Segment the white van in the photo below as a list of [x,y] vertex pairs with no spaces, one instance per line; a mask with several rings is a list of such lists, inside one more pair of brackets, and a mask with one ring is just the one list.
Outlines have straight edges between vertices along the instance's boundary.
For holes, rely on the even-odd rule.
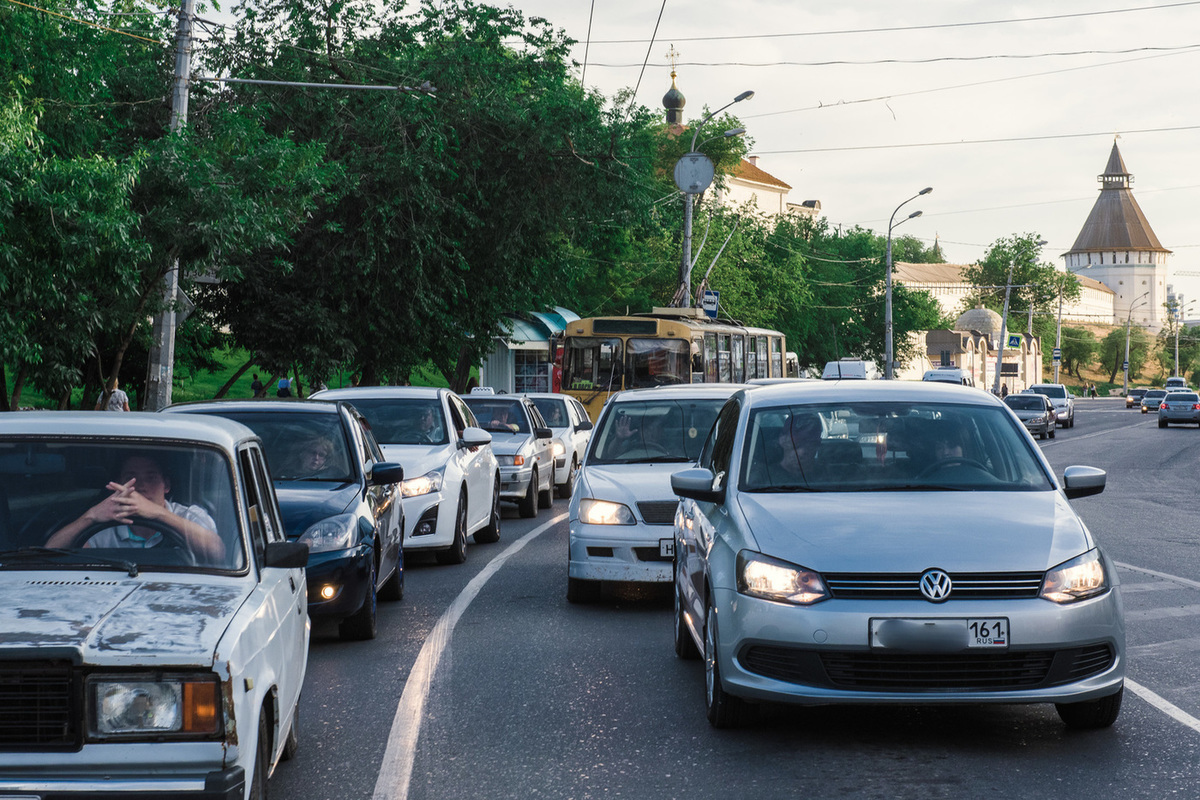
[[822,373],[822,380],[845,380],[849,379],[862,380],[867,380],[867,371],[866,362],[860,359],[845,358],[840,360],[827,362]]
[[922,381],[947,382],[972,387],[975,385],[971,373],[967,370],[960,368],[953,368],[944,367],[927,370],[924,374]]

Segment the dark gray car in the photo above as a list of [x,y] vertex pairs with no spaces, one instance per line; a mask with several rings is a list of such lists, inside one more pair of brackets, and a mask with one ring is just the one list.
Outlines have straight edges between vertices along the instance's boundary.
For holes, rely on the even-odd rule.
[[1049,398],[1043,395],[1030,392],[1010,395],[1004,398],[1004,402],[1022,422],[1031,435],[1037,435],[1040,439],[1055,438],[1057,417],[1055,409]]

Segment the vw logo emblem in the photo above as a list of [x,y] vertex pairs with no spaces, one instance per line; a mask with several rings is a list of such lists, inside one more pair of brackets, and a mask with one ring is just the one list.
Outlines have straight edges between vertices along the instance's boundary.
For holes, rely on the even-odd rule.
[[942,602],[948,599],[952,591],[952,581],[947,573],[939,569],[929,569],[921,575],[919,586],[921,594],[928,600],[932,602]]

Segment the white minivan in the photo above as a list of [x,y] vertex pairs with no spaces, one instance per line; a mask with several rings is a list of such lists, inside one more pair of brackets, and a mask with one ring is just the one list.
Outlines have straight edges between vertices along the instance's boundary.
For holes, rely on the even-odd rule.
[[971,373],[967,370],[960,368],[943,367],[926,370],[921,380],[928,381],[943,382],[973,387],[975,385]]

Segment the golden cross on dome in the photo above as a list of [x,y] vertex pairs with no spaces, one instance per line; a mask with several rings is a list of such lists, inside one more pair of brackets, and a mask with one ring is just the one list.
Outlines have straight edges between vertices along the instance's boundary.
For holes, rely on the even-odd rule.
[[666,57],[671,63],[671,74],[673,78],[676,76],[676,71],[677,61],[680,54],[677,52],[672,44],[666,56]]

